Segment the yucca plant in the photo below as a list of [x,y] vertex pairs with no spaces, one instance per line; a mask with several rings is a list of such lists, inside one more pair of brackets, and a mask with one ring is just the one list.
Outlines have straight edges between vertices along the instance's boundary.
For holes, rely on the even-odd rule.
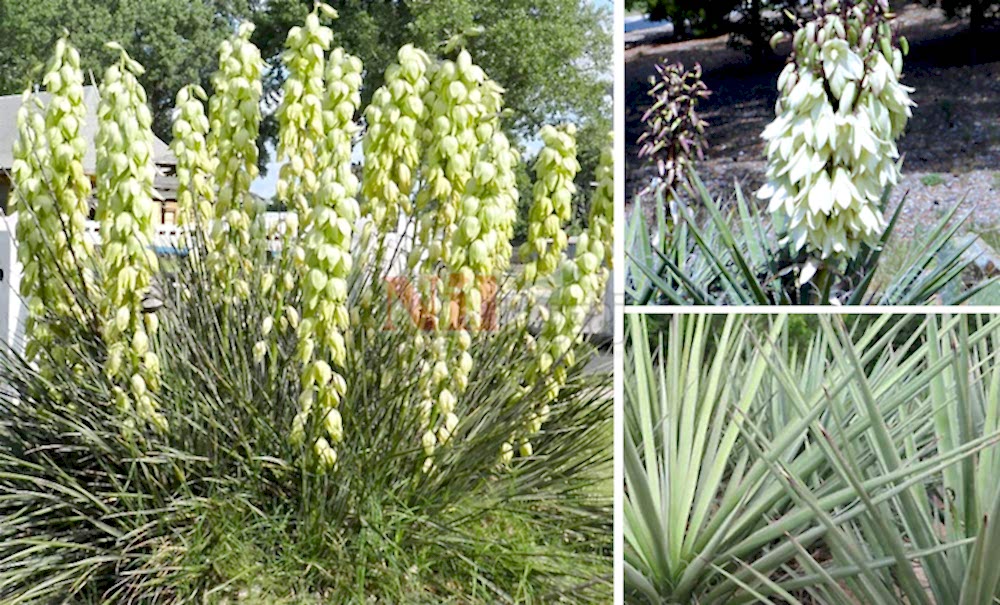
[[[972,261],[965,254],[974,240],[954,241],[964,220],[952,221],[957,210],[948,213],[896,274],[878,274],[880,257],[888,244],[906,199],[886,221],[887,200],[893,186],[899,182],[902,161],[895,143],[904,131],[913,104],[908,95],[914,90],[900,83],[908,42],[893,33],[888,3],[865,0],[815,0],[810,20],[797,23],[790,57],[778,80],[777,115],[760,136],[766,141],[767,182],[754,196],[767,201],[768,218],[755,204],[747,204],[737,184],[735,202],[728,212],[709,195],[689,165],[687,180],[668,183],[667,191],[653,186],[636,197],[628,234],[630,297],[639,304],[731,304],[774,305],[801,304],[960,304],[991,282],[982,283],[963,293],[954,283]],[[656,243],[651,241],[642,208],[643,196],[652,193],[656,207]]]
[[[552,293],[541,303],[508,271],[519,156],[500,128],[501,90],[456,41],[441,59],[404,46],[366,113],[364,187],[351,163],[363,67],[341,48],[327,52],[333,36],[320,20],[337,12],[319,3],[301,28],[290,30],[285,65],[291,72],[280,114],[283,167],[279,195],[295,210],[272,230],[249,193],[256,169],[262,63],[246,23],[222,47],[212,96],[191,87],[180,92],[175,132],[185,226],[171,257],[158,259],[150,246],[153,167],[144,92],[133,78],[142,67],[126,55],[106,74],[99,120],[97,194],[103,245],[73,253],[61,245],[81,235],[83,218],[61,225],[50,209],[68,185],[48,164],[65,151],[58,129],[27,108],[19,121],[18,169],[12,192],[19,215],[18,238],[33,245],[32,278],[26,286],[32,326],[60,328],[26,335],[32,346],[0,350],[0,603],[157,603],[272,602],[607,602],[610,592],[611,373],[586,368],[594,350],[581,334],[607,276],[610,170],[598,190],[594,236],[585,230],[574,256],[558,255],[554,275],[537,280]],[[571,204],[572,180],[552,178],[540,191]],[[558,139],[563,166],[576,163],[571,133]],[[59,278],[74,286],[77,270],[92,287],[51,288]],[[83,170],[71,155],[71,173]]]
[[[712,197],[694,171],[680,196],[668,199],[664,191],[636,197],[626,231],[627,297],[632,304],[713,305],[796,305],[803,304],[886,305],[961,304],[996,281],[989,278],[968,289],[962,287],[960,277],[973,261],[968,254],[976,239],[958,236],[971,214],[959,204],[948,210],[919,242],[909,250],[901,267],[889,269],[879,262],[887,246],[896,245],[891,236],[906,203],[905,197],[893,212],[876,245],[860,244],[859,253],[838,269],[831,269],[822,286],[813,282],[802,283],[795,277],[809,258],[803,252],[792,256],[777,234],[770,216],[752,200],[746,200],[738,183],[731,204]],[[654,204],[654,224],[651,229],[642,210],[645,202]],[[889,194],[886,190],[882,200],[883,207]]]
[[809,317],[630,316],[625,385],[625,577],[630,603],[874,603],[989,603],[999,594],[996,572],[983,558],[997,546],[995,516],[1000,494],[994,473],[1000,439],[997,343],[1000,318],[870,316],[845,320],[836,316]]

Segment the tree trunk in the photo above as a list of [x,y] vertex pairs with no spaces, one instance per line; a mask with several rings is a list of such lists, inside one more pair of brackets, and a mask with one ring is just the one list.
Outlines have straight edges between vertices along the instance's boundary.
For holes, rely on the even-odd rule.
[[982,34],[985,18],[986,0],[970,0],[970,43],[971,63],[976,65],[978,50],[982,42]]

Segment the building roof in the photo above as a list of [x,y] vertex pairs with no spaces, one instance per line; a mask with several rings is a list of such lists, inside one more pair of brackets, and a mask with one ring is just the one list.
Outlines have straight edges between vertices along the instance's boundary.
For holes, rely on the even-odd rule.
[[[9,170],[13,164],[13,147],[18,134],[16,120],[17,113],[22,104],[22,95],[0,96],[0,170]],[[94,140],[97,130],[97,110],[99,99],[98,89],[94,86],[84,86],[84,102],[88,111],[82,129],[82,136],[90,141]],[[176,167],[176,160],[166,143],[154,136],[153,146],[154,162],[160,166]],[[83,160],[85,173],[92,174],[96,173],[96,153],[92,144],[88,148]],[[50,96],[48,93],[40,92],[34,95],[47,105]]]

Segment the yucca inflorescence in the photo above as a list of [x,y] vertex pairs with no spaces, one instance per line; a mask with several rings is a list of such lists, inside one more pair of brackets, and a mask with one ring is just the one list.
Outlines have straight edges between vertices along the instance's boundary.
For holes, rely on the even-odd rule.
[[287,35],[285,51],[282,56],[282,63],[289,74],[282,88],[282,99],[277,114],[280,127],[277,159],[281,164],[276,197],[287,204],[288,208],[303,218],[308,210],[307,196],[311,196],[318,189],[320,145],[324,137],[323,105],[325,60],[333,38],[333,31],[320,23],[320,11],[335,17],[335,11],[324,4],[317,4],[306,19],[304,27],[293,27]]
[[[550,415],[549,403],[556,399],[566,381],[567,369],[575,363],[574,349],[582,338],[586,320],[600,299],[607,279],[613,241],[612,223],[613,217],[613,158],[609,150],[602,154],[598,174],[598,188],[592,199],[588,227],[578,237],[573,258],[561,253],[547,309],[541,309],[543,322],[540,333],[534,343],[536,359],[527,376],[523,394],[539,388],[541,404],[530,414],[520,432],[515,432],[501,450],[501,460],[506,462],[512,458],[515,444],[521,456],[530,456],[533,452],[531,437],[539,432]],[[572,181],[559,180],[558,184],[565,189],[548,191],[554,198],[571,192]],[[565,156],[576,162],[575,154]]]
[[614,194],[614,163],[612,141],[612,133],[609,132],[607,142],[601,154],[595,175],[596,179],[596,187],[591,202],[591,206],[588,217],[588,230],[592,246],[599,244],[604,248],[603,261],[608,268],[613,267],[613,246],[609,245],[613,240]]
[[576,155],[576,127],[570,123],[560,127],[546,126],[541,130],[540,136],[544,144],[535,163],[536,181],[533,187],[533,202],[529,212],[529,222],[526,242],[521,246],[520,255],[526,260],[521,283],[530,284],[553,273],[558,266],[562,252],[566,249],[568,237],[563,227],[572,217],[572,197],[576,190],[573,180],[580,168]]
[[265,65],[258,50],[249,40],[254,28],[253,23],[242,23],[234,37],[221,45],[219,69],[213,78],[214,93],[209,103],[210,134],[208,142],[211,153],[217,157],[216,180],[218,187],[212,236],[214,249],[209,260],[216,269],[221,283],[227,284],[223,292],[245,297],[250,285],[233,270],[238,268],[248,273],[252,267],[251,259],[253,255],[251,236],[257,209],[250,193],[250,184],[258,175],[257,161],[259,153],[257,145],[261,116],[262,75]]
[[424,99],[429,83],[427,75],[431,60],[425,52],[408,44],[398,50],[397,61],[385,70],[385,83],[373,95],[371,104],[365,110],[367,126],[363,141],[364,153],[363,191],[365,200],[362,212],[371,217],[377,230],[395,229],[401,211],[408,214],[412,211],[411,195],[423,152],[422,140],[427,110]]
[[[11,208],[19,213],[18,228],[20,244],[17,258],[24,266],[21,289],[29,311],[26,331],[28,335],[27,354],[30,359],[50,342],[52,324],[38,320],[50,310],[60,317],[77,317],[81,315],[78,295],[86,293],[92,278],[83,261],[93,253],[84,236],[84,224],[89,211],[90,179],[84,174],[83,159],[88,144],[81,134],[86,112],[83,96],[83,78],[78,51],[63,38],[58,41],[43,81],[51,96],[46,108],[27,92],[17,117],[19,136],[15,143],[12,175],[16,185]],[[61,362],[64,351],[53,349],[54,361]]]
[[332,54],[326,74],[327,93],[323,105],[324,144],[320,156],[320,172],[318,186],[304,220],[304,258],[301,319],[298,329],[300,359],[303,364],[301,410],[293,425],[293,438],[298,442],[301,430],[315,406],[326,434],[313,443],[314,454],[327,470],[336,464],[337,454],[331,443],[336,444],[343,440],[343,428],[340,413],[337,408],[348,387],[338,368],[345,364],[346,348],[344,333],[350,321],[347,305],[349,277],[353,268],[352,241],[354,226],[361,214],[356,198],[360,184],[353,172],[350,160],[353,134],[358,130],[353,118],[360,102],[361,61],[338,48]]
[[205,112],[204,101],[208,99],[205,91],[199,85],[187,85],[179,91],[176,98],[176,113],[172,126],[173,139],[171,148],[177,160],[176,174],[178,183],[177,192],[177,222],[182,225],[191,223],[206,227],[214,217],[215,183],[214,179],[218,161],[208,150],[209,122]]
[[490,141],[502,103],[502,88],[487,78],[483,69],[473,63],[471,55],[463,47],[454,61],[446,60],[433,64],[429,76],[429,85],[423,100],[428,112],[426,128],[427,135],[421,171],[427,184],[417,192],[415,203],[420,240],[427,255],[411,257],[412,264],[422,261],[426,269],[449,256],[450,238],[458,215],[460,201],[470,178],[479,148]]
[[697,62],[692,70],[686,70],[683,64],[666,61],[656,65],[657,76],[651,76],[648,94],[653,100],[652,105],[643,113],[642,120],[645,130],[637,141],[640,145],[638,158],[647,158],[654,162],[662,186],[667,192],[684,180],[695,159],[702,159],[707,145],[705,134],[707,123],[697,112],[698,104],[712,94],[702,80],[702,68]]
[[894,38],[888,20],[890,16],[885,2],[831,0],[818,7],[818,15],[793,34],[794,53],[778,80],[780,94],[776,107],[777,118],[766,128],[762,136],[767,142],[768,182],[757,195],[770,201],[770,210],[780,216],[780,227],[787,235],[787,243],[793,252],[805,251],[810,257],[801,271],[799,282],[808,282],[823,263],[856,256],[862,244],[875,246],[886,225],[880,204],[884,190],[898,182],[900,169],[895,141],[902,133],[911,114],[910,88],[899,83],[907,41]]
[[[107,69],[100,89],[101,99],[98,111],[99,130],[95,140],[97,152],[97,191],[105,291],[103,336],[109,350],[105,370],[114,383],[115,403],[124,414],[134,407],[140,418],[164,431],[168,428],[166,418],[157,411],[152,392],[158,387],[160,363],[156,353],[151,350],[151,336],[156,336],[157,316],[143,312],[143,299],[158,269],[158,260],[152,248],[154,177],[152,118],[145,92],[137,78],[145,70],[118,45],[110,44],[111,49],[120,51],[121,60]],[[131,421],[130,417],[125,420],[127,430]]]

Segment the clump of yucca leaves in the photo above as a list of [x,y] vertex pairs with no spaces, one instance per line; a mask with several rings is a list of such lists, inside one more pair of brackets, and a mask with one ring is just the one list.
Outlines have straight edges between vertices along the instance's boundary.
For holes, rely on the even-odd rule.
[[[116,405],[116,384],[109,375],[101,291],[69,290],[78,307],[94,311],[87,321],[36,304],[32,309],[34,323],[68,325],[26,358],[13,349],[0,354],[0,599],[5,603],[213,602],[245,587],[260,601],[285,602],[308,594],[325,602],[354,602],[370,597],[396,602],[560,600],[607,601],[610,588],[610,375],[584,370],[593,349],[580,338],[580,323],[562,322],[559,384],[531,382],[545,339],[534,337],[536,304],[509,284],[504,272],[474,277],[497,280],[496,328],[458,331],[447,321],[417,322],[389,291],[389,268],[404,266],[401,250],[369,225],[352,241],[353,188],[340,185],[349,173],[342,137],[322,133],[318,203],[306,192],[298,202],[314,203],[300,233],[286,224],[279,254],[269,251],[248,187],[253,174],[261,66],[245,25],[223,49],[216,94],[208,101],[212,125],[206,138],[200,118],[177,128],[181,132],[198,127],[185,172],[197,181],[182,183],[190,228],[177,254],[156,277],[162,306],[144,304],[144,321],[158,326],[146,346],[157,353],[158,379],[136,395],[151,393],[163,422],[147,423],[137,407]],[[472,361],[463,389],[449,399],[450,413],[461,419],[430,455],[424,446],[427,361],[439,341],[461,340]],[[300,310],[333,307],[341,335],[304,353],[302,340],[312,319]],[[38,228],[35,207],[54,193],[40,177],[30,193],[17,189],[24,236],[61,236]],[[336,399],[301,422],[313,399],[302,395],[321,380],[336,387]],[[336,265],[336,288],[300,287],[306,269]],[[389,178],[402,178],[391,151],[372,146]],[[447,210],[420,178],[413,178],[431,213]],[[396,134],[434,141],[423,120]],[[349,110],[327,99],[308,98],[349,123]],[[214,225],[205,225],[205,191],[217,200]],[[437,124],[453,106],[437,104],[422,117]],[[514,436],[532,443],[516,457],[505,455]],[[458,62],[477,79],[485,77],[463,50]],[[530,436],[521,433],[544,406],[547,418]],[[101,252],[76,262],[100,274]],[[448,283],[446,269],[436,265],[426,282]],[[503,132],[477,127],[475,134],[502,143]],[[145,155],[120,170],[148,169]],[[403,207],[402,199],[388,195],[378,204]],[[488,153],[472,171],[483,180]],[[448,192],[461,197],[466,182],[454,182]],[[182,120],[205,114],[200,107],[189,107]],[[516,200],[505,199],[493,214],[503,214]],[[332,456],[333,433],[343,437]],[[212,153],[222,158],[211,175]],[[343,381],[330,379],[330,363]],[[148,223],[136,226],[148,238]],[[330,69],[331,82],[344,74]],[[188,92],[184,102],[201,103]]]
[[962,291],[959,279],[972,262],[966,253],[974,244],[976,238],[959,235],[972,211],[963,211],[959,203],[945,213],[906,253],[900,266],[891,269],[880,261],[887,246],[900,244],[893,240],[894,228],[905,207],[905,198],[896,208],[874,247],[861,244],[858,255],[833,271],[821,290],[815,282],[801,283],[796,277],[796,269],[808,260],[805,252],[790,255],[767,212],[746,199],[738,183],[733,198],[724,206],[722,197],[714,199],[696,173],[691,171],[690,184],[682,188],[678,199],[698,202],[669,204],[665,192],[656,192],[651,202],[655,207],[652,237],[643,210],[644,195],[636,196],[625,236],[627,268],[626,297],[634,304],[719,305],[803,305],[827,303],[846,305],[884,305],[961,304],[996,282],[990,278]]
[[654,101],[641,117],[646,131],[637,139],[640,146],[638,157],[654,162],[659,180],[657,187],[669,191],[686,179],[688,170],[696,159],[703,159],[706,146],[705,129],[708,124],[696,113],[699,102],[709,97],[711,93],[701,79],[702,71],[700,64],[696,64],[692,70],[686,70],[682,64],[665,60],[655,66],[657,76],[651,76],[648,94]]
[[1000,596],[1000,570],[992,559],[1000,546],[1000,316],[812,316],[631,316],[625,366],[625,585],[629,603],[748,603],[883,604],[903,602],[930,605],[992,603]]

